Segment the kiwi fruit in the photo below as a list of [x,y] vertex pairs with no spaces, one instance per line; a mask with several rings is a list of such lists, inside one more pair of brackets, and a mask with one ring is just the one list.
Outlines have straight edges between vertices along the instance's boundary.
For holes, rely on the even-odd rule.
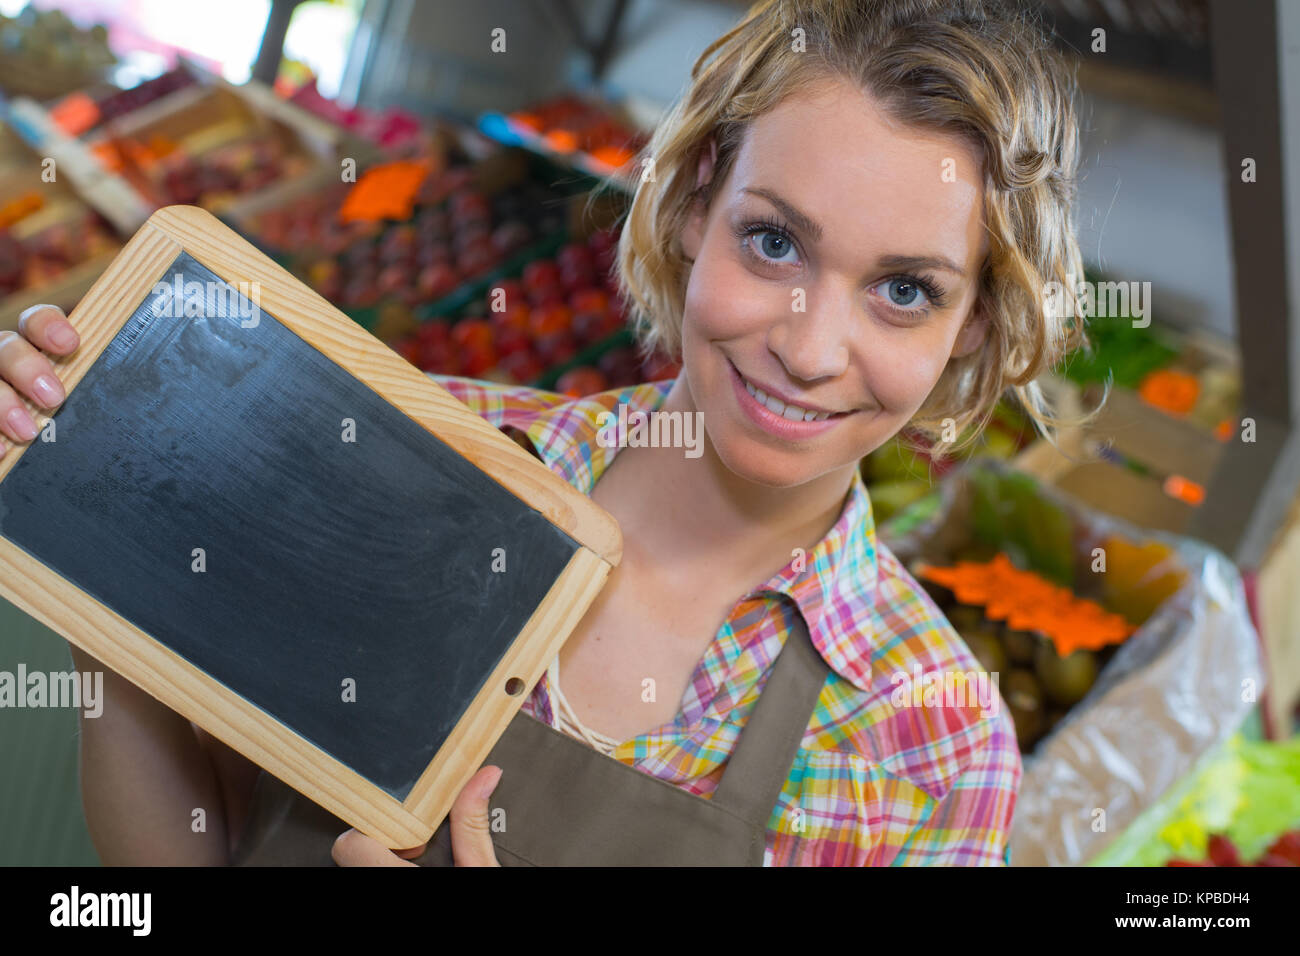
[[1043,641],[1035,632],[1007,628],[1004,634],[1003,641],[1008,660],[1013,663],[1026,666],[1032,664],[1037,646]]
[[1080,649],[1064,657],[1060,656],[1050,642],[1043,642],[1034,655],[1034,670],[1050,700],[1061,707],[1068,708],[1083,698],[1094,684],[1098,673],[1096,658],[1092,651]]
[[994,632],[984,627],[976,630],[959,632],[962,639],[984,669],[991,674],[1001,674],[1007,670],[1007,657]]
[[1027,752],[1042,734],[1045,728],[1045,704],[1043,690],[1039,682],[1031,671],[1015,667],[1007,673],[1001,681],[1000,692],[1010,711],[1021,750]]
[[983,629],[987,623],[981,608],[968,605],[956,604],[945,613],[954,629],[963,634]]

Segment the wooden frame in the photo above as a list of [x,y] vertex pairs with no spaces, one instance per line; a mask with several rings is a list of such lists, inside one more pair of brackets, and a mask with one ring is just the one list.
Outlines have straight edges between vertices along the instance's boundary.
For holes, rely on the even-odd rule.
[[[154,213],[80,303],[70,318],[83,338],[77,353],[54,363],[69,394],[183,250],[230,284],[258,282],[261,308],[481,469],[569,535],[580,546],[403,802],[398,800],[193,665],[14,544],[0,536],[0,594],[151,694],[362,832],[394,848],[415,847],[428,839],[523,703],[523,692],[507,693],[507,681],[517,677],[527,689],[540,678],[621,558],[622,535],[614,519],[500,432],[206,212],[194,207],[172,206]],[[27,450],[20,447],[0,461],[0,483]],[[41,428],[50,416],[24,401]]]

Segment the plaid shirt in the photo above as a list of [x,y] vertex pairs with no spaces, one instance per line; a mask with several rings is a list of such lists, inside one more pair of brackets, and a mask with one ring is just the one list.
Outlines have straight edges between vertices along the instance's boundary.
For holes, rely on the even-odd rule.
[[[764,865],[1009,865],[1009,835],[1022,767],[1013,725],[991,680],[991,712],[982,711],[974,692],[937,697],[946,675],[984,672],[935,604],[887,547],[877,540],[869,497],[859,473],[836,524],[805,558],[806,570],[796,571],[794,560],[761,586],[741,596],[696,668],[674,722],[619,744],[614,758],[707,799],[712,794],[797,613],[804,615],[812,641],[831,669],[768,825]],[[611,390],[579,400],[558,393],[432,373],[431,378],[493,425],[524,432],[550,469],[587,495],[619,449],[596,442],[600,414],[627,403],[629,411],[658,409],[672,384],[671,380]],[[544,674],[521,709],[552,725],[552,704]]]

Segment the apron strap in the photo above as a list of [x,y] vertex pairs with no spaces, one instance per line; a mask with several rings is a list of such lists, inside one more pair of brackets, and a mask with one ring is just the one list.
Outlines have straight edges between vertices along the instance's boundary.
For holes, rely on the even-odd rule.
[[755,826],[765,829],[776,805],[830,669],[812,643],[806,623],[800,610],[794,606],[792,626],[757,702],[723,771],[723,776],[712,797],[712,802],[726,807]]

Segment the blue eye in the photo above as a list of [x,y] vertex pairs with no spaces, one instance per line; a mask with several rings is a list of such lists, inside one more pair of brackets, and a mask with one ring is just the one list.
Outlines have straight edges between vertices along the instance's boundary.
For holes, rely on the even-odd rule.
[[912,306],[918,298],[922,298],[924,294],[918,285],[908,280],[902,279],[892,279],[888,284],[888,294],[893,304],[901,306]]
[[787,261],[784,257],[794,250],[793,244],[788,237],[778,232],[768,230],[753,234],[760,237],[758,244],[760,254],[764,257],[777,262]]
[[946,295],[931,278],[908,275],[885,280],[875,285],[874,290],[885,290],[881,293],[890,307],[898,311],[912,313],[923,313],[931,306],[942,307]]
[[[788,229],[774,221],[762,220],[745,223],[736,230],[736,235],[741,241],[745,252],[760,264],[769,264],[792,265],[799,262],[796,244]],[[757,243],[752,241],[754,237],[759,237]],[[791,252],[796,254],[792,257],[788,256]]]

